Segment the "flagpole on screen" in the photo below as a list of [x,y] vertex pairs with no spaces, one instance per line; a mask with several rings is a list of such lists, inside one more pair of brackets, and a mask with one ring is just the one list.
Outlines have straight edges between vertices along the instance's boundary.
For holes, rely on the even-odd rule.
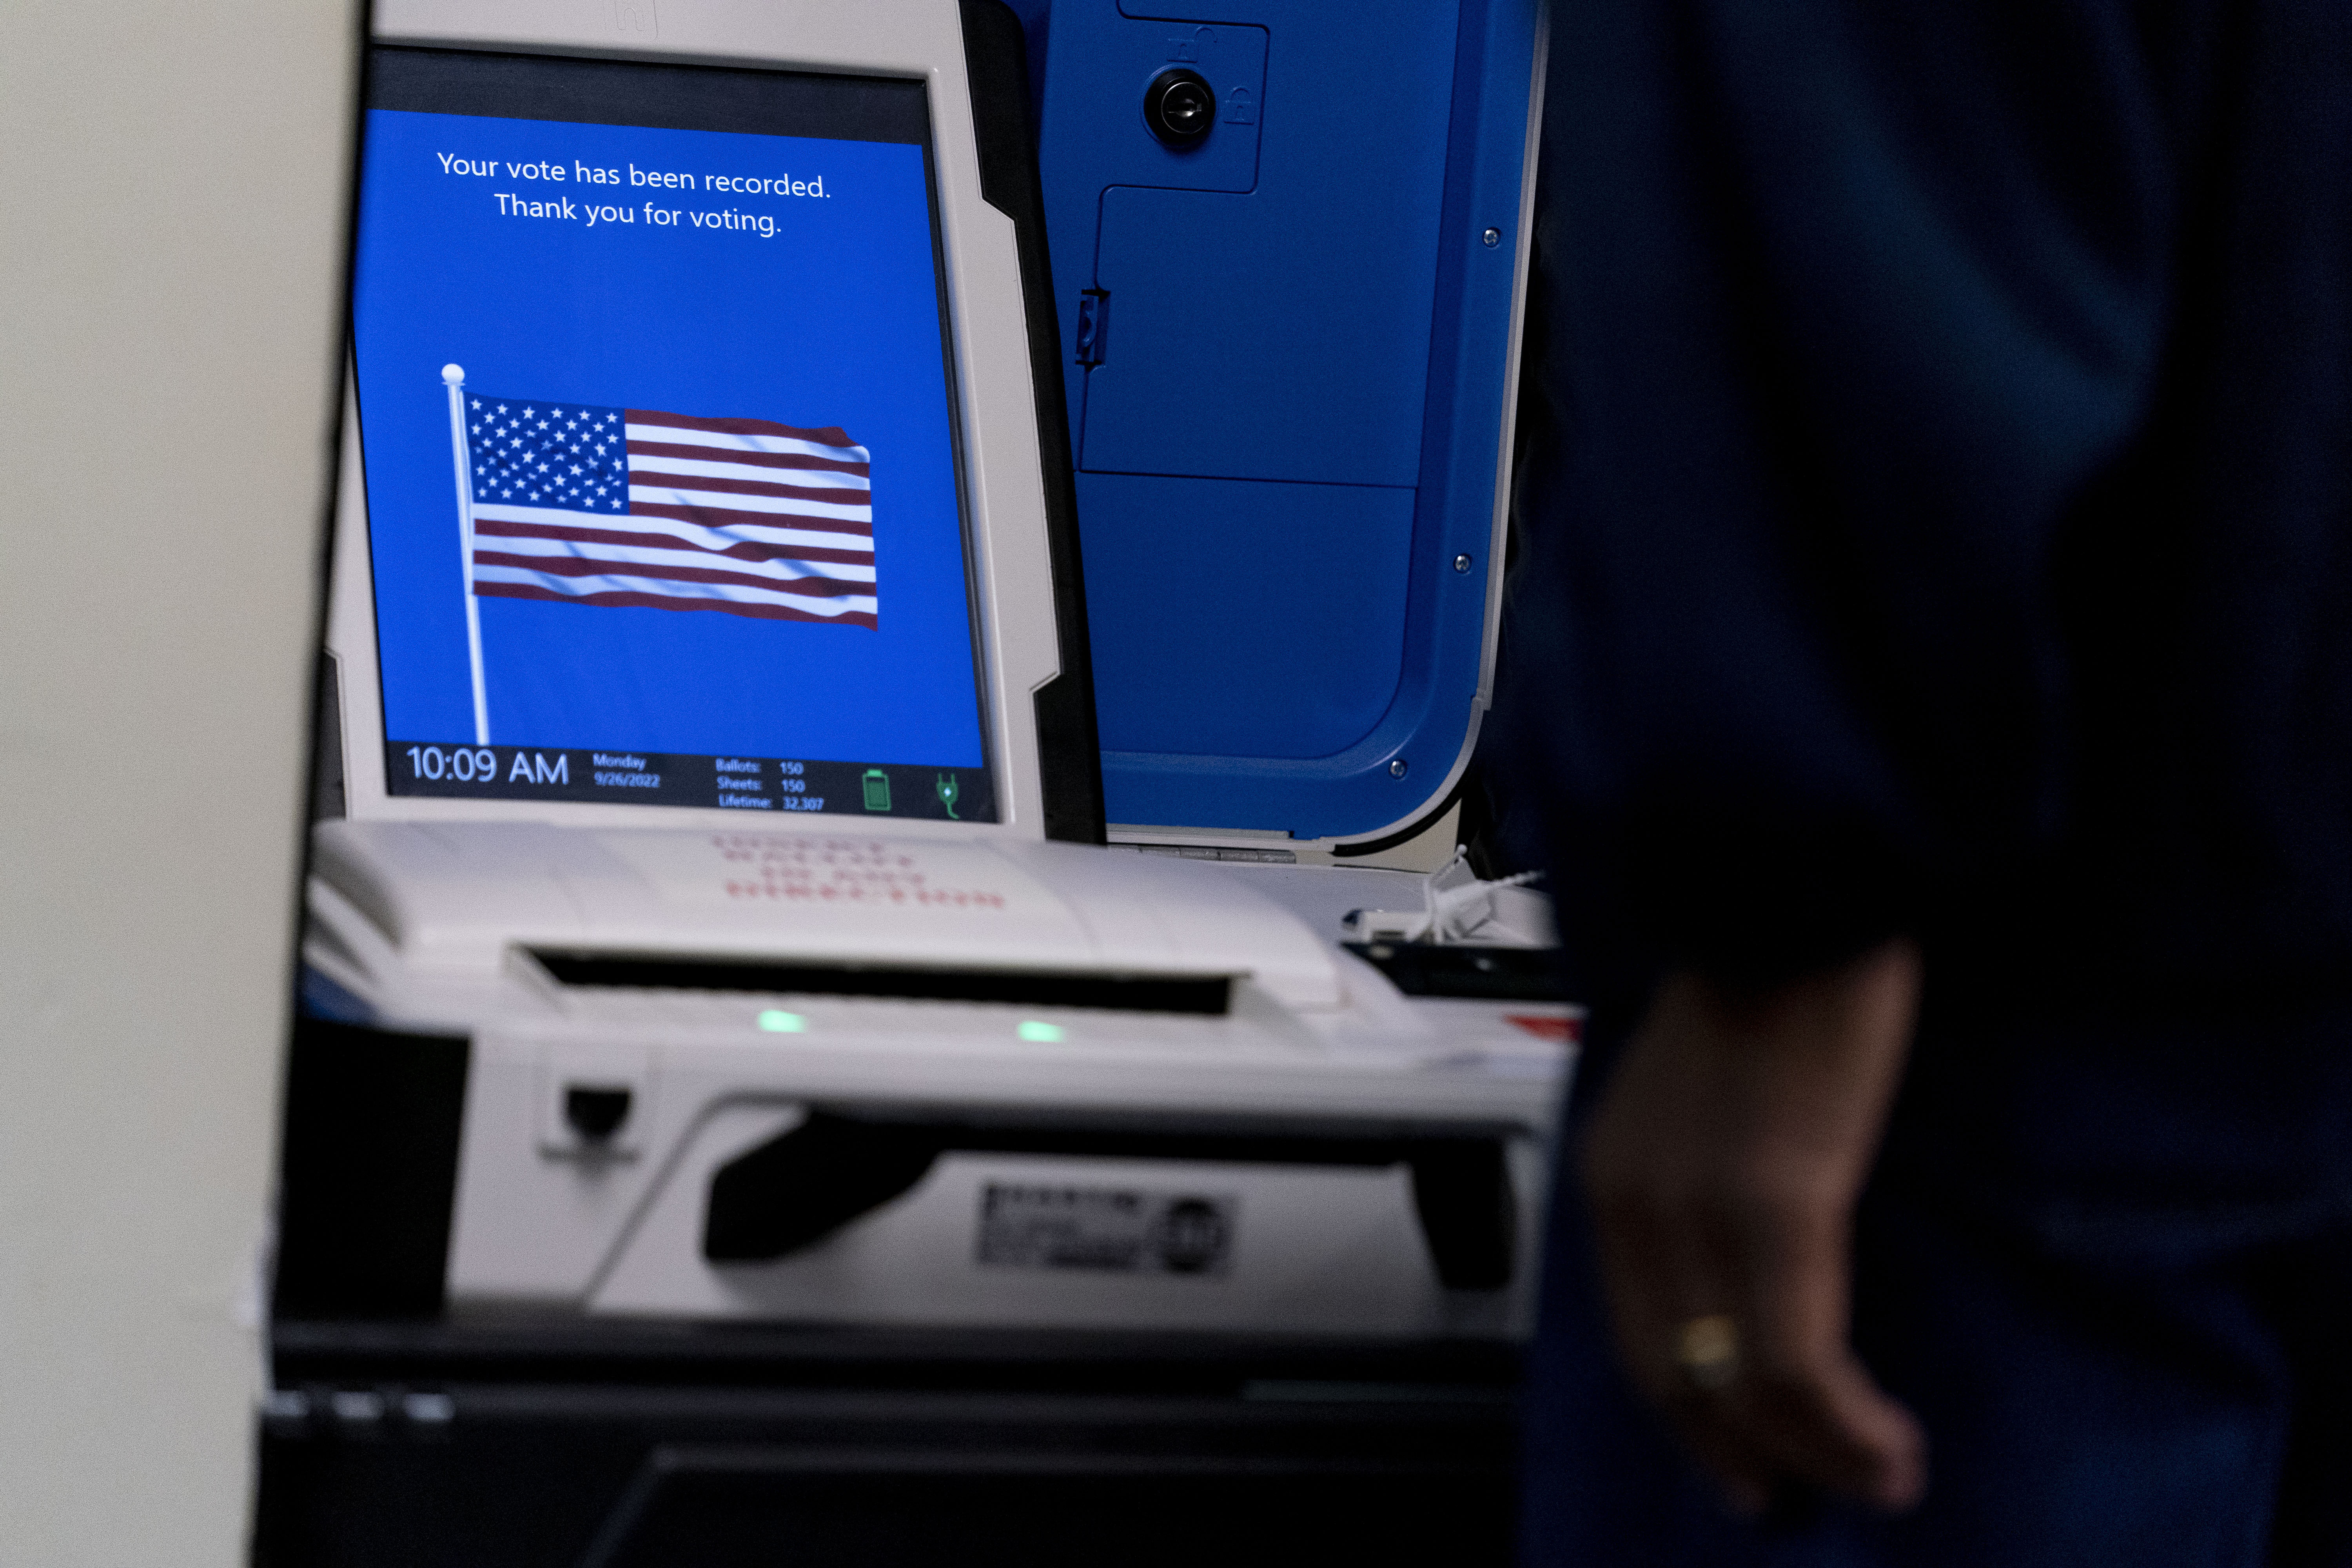
[[441,376],[446,384],[451,422],[460,530],[461,559],[468,644],[476,745],[489,744],[489,734],[478,597],[474,592],[474,500],[470,479],[470,460],[463,403],[464,368],[452,363],[444,366]]

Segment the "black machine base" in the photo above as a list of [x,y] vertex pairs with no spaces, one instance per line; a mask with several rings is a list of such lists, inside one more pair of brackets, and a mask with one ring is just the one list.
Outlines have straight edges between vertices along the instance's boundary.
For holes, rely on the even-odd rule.
[[1512,1534],[1515,1359],[1487,1344],[1373,1346],[1158,1336],[861,1330],[713,1330],[593,1324],[560,1329],[279,1323],[276,1336],[277,1388],[262,1424],[257,1562],[270,1568],[423,1568],[494,1563],[520,1568],[730,1568],[746,1565],[1174,1565],[1507,1563]]

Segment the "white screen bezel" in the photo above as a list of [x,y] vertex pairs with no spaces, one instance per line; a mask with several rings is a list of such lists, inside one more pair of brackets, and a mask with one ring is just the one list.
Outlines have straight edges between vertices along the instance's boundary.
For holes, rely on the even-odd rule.
[[887,8],[783,0],[755,5],[716,0],[379,0],[372,33],[375,43],[637,61],[878,76],[920,80],[927,87],[954,375],[961,433],[967,544],[981,696],[1001,821],[971,825],[834,812],[791,819],[722,808],[394,795],[388,793],[372,565],[355,393],[347,366],[328,634],[338,688],[346,814],[360,820],[525,821],[576,826],[877,833],[923,837],[1043,837],[1043,799],[1033,693],[1058,672],[1058,648],[1027,330],[1013,221],[982,198],[959,9],[953,0],[895,0]]

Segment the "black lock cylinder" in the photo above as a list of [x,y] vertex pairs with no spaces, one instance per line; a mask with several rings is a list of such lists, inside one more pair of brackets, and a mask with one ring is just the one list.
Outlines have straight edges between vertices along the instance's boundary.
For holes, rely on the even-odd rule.
[[1163,144],[1179,151],[1200,145],[1215,121],[1216,99],[1207,81],[1195,71],[1179,67],[1162,71],[1151,80],[1145,93],[1144,113],[1147,125]]

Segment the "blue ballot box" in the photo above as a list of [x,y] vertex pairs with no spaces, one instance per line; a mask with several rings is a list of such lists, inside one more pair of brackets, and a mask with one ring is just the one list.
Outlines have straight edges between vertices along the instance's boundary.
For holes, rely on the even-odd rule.
[[[1027,6],[1033,79],[1041,82],[1040,163],[1066,367],[1108,816],[1115,839],[1287,840],[1309,854],[1362,852],[1438,816],[1459,784],[1491,691],[1538,81],[1537,0],[1244,0],[1194,16],[1128,0],[1064,0]],[[1187,124],[1154,127],[1148,98],[1173,81],[1187,97]]]

